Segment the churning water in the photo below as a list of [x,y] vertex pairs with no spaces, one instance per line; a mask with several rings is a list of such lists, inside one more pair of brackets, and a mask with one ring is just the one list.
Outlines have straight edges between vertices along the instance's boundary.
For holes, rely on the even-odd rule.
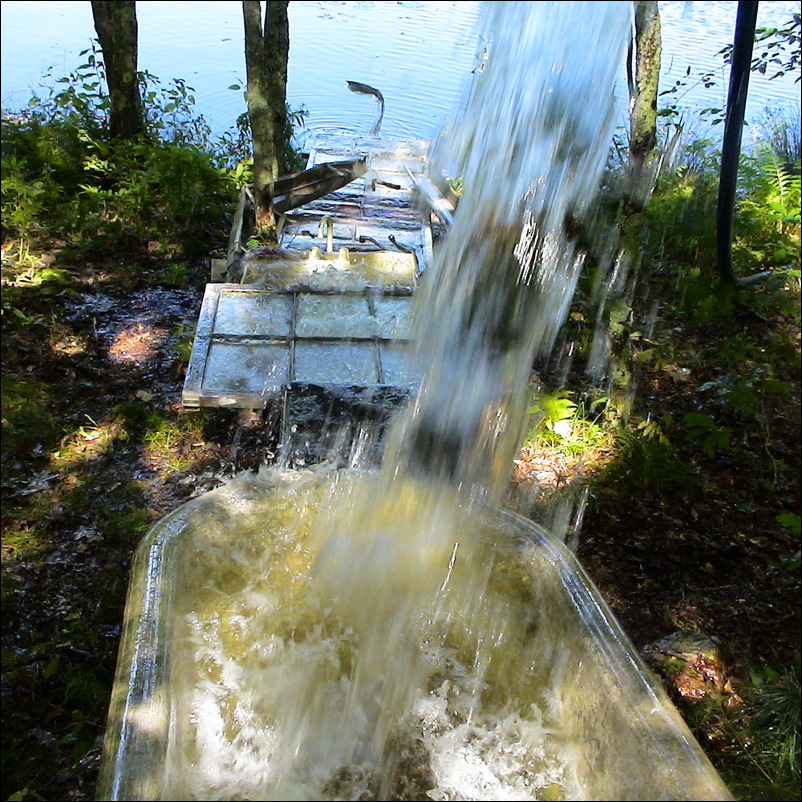
[[416,337],[426,374],[417,400],[396,424],[380,472],[363,477],[342,472],[332,491],[304,501],[301,493],[289,494],[270,520],[270,548],[249,530],[230,534],[225,562],[199,549],[197,580],[209,604],[186,604],[176,637],[191,648],[196,671],[188,666],[178,714],[192,722],[193,736],[173,746],[184,768],[169,780],[176,798],[333,798],[532,799],[572,795],[563,778],[564,756],[549,732],[550,698],[537,679],[538,658],[532,645],[533,604],[511,546],[482,523],[482,510],[497,502],[509,472],[523,422],[526,385],[534,355],[550,350],[570,304],[583,258],[566,232],[566,219],[584,212],[597,188],[611,138],[613,91],[629,33],[631,4],[618,2],[490,3],[485,20],[489,59],[476,81],[463,118],[441,144],[438,158],[455,166],[465,185],[456,219],[422,284]]

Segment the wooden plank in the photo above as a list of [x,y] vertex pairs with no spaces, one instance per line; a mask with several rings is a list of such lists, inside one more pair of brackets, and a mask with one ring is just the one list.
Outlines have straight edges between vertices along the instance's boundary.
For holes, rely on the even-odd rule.
[[214,284],[207,284],[205,290],[197,325],[189,364],[187,370],[182,395],[182,403],[188,407],[195,407],[200,406],[200,400],[203,393],[203,382],[214,326],[214,321],[222,287],[238,285]]
[[244,251],[243,240],[250,232],[245,231],[246,221],[246,217],[249,210],[253,208],[253,199],[248,188],[243,186],[235,213],[229,238],[226,261],[227,263],[227,272],[230,274],[234,265]]

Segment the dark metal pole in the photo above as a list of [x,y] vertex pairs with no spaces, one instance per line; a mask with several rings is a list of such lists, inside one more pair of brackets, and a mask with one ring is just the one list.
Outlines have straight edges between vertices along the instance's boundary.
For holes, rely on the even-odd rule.
[[723,138],[717,212],[717,251],[719,274],[722,279],[732,284],[740,283],[734,273],[732,258],[732,240],[737,176],[755,32],[758,7],[758,0],[739,0],[737,14],[732,55],[725,128]]

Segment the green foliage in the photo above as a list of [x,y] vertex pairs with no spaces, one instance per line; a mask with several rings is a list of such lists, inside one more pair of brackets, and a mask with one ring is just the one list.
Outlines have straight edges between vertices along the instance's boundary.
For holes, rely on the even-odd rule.
[[193,346],[196,328],[194,324],[183,324],[175,331],[176,341],[172,347],[181,362],[185,364],[189,364]]
[[[765,75],[771,70],[770,79],[780,77],[789,72],[798,71],[800,64],[802,19],[800,13],[795,13],[781,28],[758,28],[755,32],[755,53],[752,60],[751,70]],[[733,45],[728,45],[719,52],[724,55],[725,63],[731,63]],[[796,82],[801,80],[797,75]]]
[[605,471],[605,478],[614,483],[637,492],[692,491],[694,487],[693,478],[684,463],[680,461],[671,443],[660,426],[647,421],[634,427],[634,431],[621,430],[615,435],[618,449],[615,461]]
[[135,509],[131,510],[111,511],[101,526],[101,531],[109,537],[118,539],[122,541],[134,542],[147,532],[152,523],[152,521],[146,509]]
[[17,318],[22,325],[27,326],[42,322],[42,316],[27,315],[20,309],[4,303],[2,306],[2,313],[4,316],[7,312]]
[[758,141],[773,151],[787,168],[797,164],[802,156],[802,107],[798,104],[790,108],[781,107],[777,108],[767,108],[763,114],[753,126],[753,133]]
[[670,170],[664,170],[660,175],[644,212],[647,247],[660,255],[661,261],[686,262],[689,255],[695,264],[708,267],[708,272],[715,264],[716,203],[718,187],[718,155],[710,141],[705,139],[695,139],[683,149],[682,161]]
[[799,797],[800,768],[800,724],[801,704],[799,660],[792,668],[779,671],[767,666],[762,666],[751,671],[744,706],[731,714],[722,713],[720,728],[732,745],[731,763],[726,767],[724,778],[737,798],[775,800],[795,799]]
[[793,168],[789,168],[778,154],[768,146],[762,146],[751,155],[741,160],[741,199],[738,204],[736,239],[734,251],[741,261],[750,266],[800,268],[800,183],[799,160]]
[[188,285],[189,263],[185,261],[178,262],[171,262],[166,265],[160,277],[160,283],[166,286],[171,286],[183,288]]
[[[697,163],[692,169],[686,161],[672,171],[663,171],[645,211],[645,248],[664,264],[684,265],[685,269],[676,276],[685,309],[697,323],[706,323],[716,318],[732,316],[736,296],[732,288],[718,281],[716,247],[716,211],[718,184],[717,156],[706,143],[695,142],[688,156]],[[800,270],[800,175],[784,164],[779,156],[766,146],[742,158],[735,223],[733,250],[738,272],[747,275],[753,272],[771,270],[777,274],[779,285],[798,278]]]
[[[82,50],[78,57],[85,57],[85,61],[66,76],[56,79],[55,86],[46,89],[47,95],[43,98],[34,95],[29,102],[27,109],[22,112],[23,117],[36,116],[46,120],[58,119],[71,124],[74,128],[85,130],[93,136],[100,136],[107,131],[107,114],[110,109],[110,98],[103,92],[102,85],[105,80],[105,71],[98,44],[94,41],[89,49]],[[52,69],[47,72],[45,77],[50,77]]]
[[[645,213],[646,246],[665,263],[691,263],[701,276],[712,278],[716,272],[716,214],[720,161],[720,153],[708,134],[709,128],[723,120],[722,110],[710,108],[698,111],[691,117],[680,107],[679,100],[691,80],[690,74],[662,93],[660,118],[663,122],[659,134],[660,171]],[[800,270],[800,222],[799,111],[792,113],[781,109],[766,112],[762,121],[753,128],[759,135],[757,145],[741,156],[734,231],[733,252],[737,270],[743,274],[768,270]],[[699,76],[698,81],[709,87],[716,78],[712,72]],[[709,302],[700,315],[716,315]],[[796,14],[796,58],[798,62],[798,18]]]
[[583,453],[605,441],[607,437],[601,414],[596,413],[596,409],[607,402],[607,398],[601,398],[590,404],[590,415],[585,403],[572,401],[573,392],[566,390],[560,390],[554,393],[538,392],[527,411],[530,416],[530,424],[525,440],[528,445],[538,448],[555,448],[568,455]]
[[693,267],[680,277],[682,292],[679,303],[680,308],[697,324],[706,324],[718,319],[730,318],[734,314],[736,299],[736,291],[730,284],[720,281],[717,276],[705,273],[699,268]]
[[566,426],[560,426],[560,424],[571,420],[574,416],[578,405],[570,399],[571,392],[567,390],[560,390],[553,394],[543,393],[539,394],[535,401],[527,410],[528,414],[536,416],[535,429],[543,427],[549,431],[559,433],[566,430]]
[[461,177],[450,178],[452,177],[447,178],[448,183],[453,192],[458,196],[462,195],[464,191],[464,179],[460,176]]
[[690,412],[684,416],[682,422],[688,429],[686,441],[700,440],[702,452],[708,456],[714,456],[717,452],[729,449],[733,431],[731,427],[719,426],[714,419],[707,415],[697,412]]
[[[228,132],[220,137],[216,150],[225,158],[227,167],[244,178],[243,184],[252,181],[252,168],[253,160],[250,121],[247,113],[243,113],[236,121],[236,133]],[[280,160],[280,169],[283,174],[298,172],[306,167],[306,155],[294,143],[295,130],[304,126],[308,112],[303,106],[295,110],[287,106],[286,110],[284,138],[285,147]],[[230,89],[240,89],[240,85],[233,85]]]
[[[748,417],[753,416],[760,402],[761,396],[766,393],[789,395],[793,388],[787,383],[773,378],[768,365],[754,365],[743,369],[740,373],[729,372],[714,380],[699,385],[699,392],[711,392],[722,401],[725,409],[729,409]],[[692,426],[700,426],[695,422]]]
[[793,534],[798,535],[802,534],[802,521],[798,515],[787,512],[776,515],[777,522],[791,530]]
[[26,800],[43,800],[44,798],[27,787],[26,787],[12,794],[8,798],[8,802],[22,802]]
[[[208,125],[194,109],[194,90],[179,78],[165,85],[150,73],[140,73],[147,127],[145,135],[127,142],[109,141],[107,121],[108,101],[102,90],[105,69],[95,48],[82,52],[86,60],[71,74],[59,80],[45,97],[34,96],[22,112],[2,116],[2,213],[4,234],[29,237],[44,233],[111,249],[126,247],[128,243],[157,242],[162,252],[179,251],[190,257],[206,253],[225,235],[239,188],[250,179],[248,116],[240,117],[237,135],[223,136],[213,143]],[[294,127],[303,123],[306,111],[288,111],[287,168],[295,169],[303,157],[289,145]]]
[[[802,532],[802,520],[799,515],[789,512],[785,512],[777,515],[775,519],[780,525],[790,530],[794,535],[799,536]],[[802,565],[802,551],[798,549],[795,554],[788,558],[783,562],[783,566],[788,572],[797,574],[796,588],[799,588],[799,577],[800,565]]]
[[209,250],[209,238],[225,230],[235,196],[235,186],[211,155],[195,146],[179,145],[145,137],[131,141],[115,143],[91,137],[85,129],[77,129],[68,121],[56,119],[47,122],[35,117],[25,121],[2,120],[2,209],[4,225],[27,237],[43,232],[79,240],[98,239],[112,245],[132,239],[161,241],[192,255]]
[[194,89],[186,84],[183,79],[175,78],[165,85],[155,76],[147,72],[139,72],[139,78],[142,90],[146,127],[152,136],[156,135],[159,140],[178,146],[198,147],[208,150],[213,148],[211,130],[204,117],[196,112]]
[[778,767],[780,775],[787,775],[794,782],[798,783],[800,779],[800,717],[802,705],[800,703],[800,682],[798,672],[789,671],[782,674],[770,677],[760,685],[760,691],[756,704],[755,722],[768,736],[763,745],[763,754],[770,762]]
[[53,448],[64,433],[64,426],[56,420],[50,408],[50,388],[45,384],[17,374],[4,374],[0,382],[2,398],[2,434],[3,448],[5,453],[21,456],[38,450],[43,453]]

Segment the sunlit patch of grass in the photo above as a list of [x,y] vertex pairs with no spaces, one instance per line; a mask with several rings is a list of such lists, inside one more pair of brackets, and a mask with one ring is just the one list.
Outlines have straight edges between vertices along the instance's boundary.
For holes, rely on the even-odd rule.
[[123,535],[125,540],[131,542],[148,531],[153,522],[152,517],[146,509],[136,508],[110,512],[101,523],[101,531],[113,537],[119,537]]
[[43,265],[43,254],[37,247],[32,247],[29,239],[25,237],[20,237],[4,243],[2,249],[3,280],[14,283],[20,280],[24,281],[32,275],[38,267]]
[[19,559],[23,560],[39,558],[53,546],[50,540],[38,529],[32,526],[26,521],[22,521],[13,526],[4,529],[2,535],[2,557],[3,563],[8,559],[15,560]]
[[560,456],[567,463],[580,459],[586,462],[608,455],[615,444],[612,427],[605,421],[603,411],[604,399],[591,403],[573,401],[574,392],[561,390],[554,393],[533,392],[533,400],[529,407],[530,423],[523,445],[524,450],[529,454]]
[[62,440],[59,448],[51,453],[51,463],[54,468],[65,473],[76,470],[85,462],[95,459],[108,451],[115,442],[124,441],[130,437],[125,421],[117,417],[113,417],[97,422],[86,414],[86,421]]
[[[597,477],[615,456],[616,445],[613,428],[600,411],[590,416],[586,412],[587,402],[575,403],[569,390],[551,394],[536,393],[533,388],[529,431],[514,460],[508,496],[505,502],[537,520],[541,520],[550,529],[553,525],[552,519],[563,506],[575,507],[578,497],[574,495],[584,483]],[[594,405],[594,409],[604,408],[602,402]],[[569,494],[561,501],[562,493]]]
[[198,457],[194,449],[205,445],[203,429],[205,418],[199,415],[183,415],[176,417],[168,415],[160,410],[153,410],[147,414],[145,421],[146,431],[143,437],[143,453],[146,464],[159,474],[168,474],[181,473],[189,470]]
[[606,454],[615,444],[613,433],[597,420],[589,420],[579,415],[559,422],[555,430],[539,430],[526,440],[525,444],[531,451],[559,453],[569,458],[586,457],[602,451]]

